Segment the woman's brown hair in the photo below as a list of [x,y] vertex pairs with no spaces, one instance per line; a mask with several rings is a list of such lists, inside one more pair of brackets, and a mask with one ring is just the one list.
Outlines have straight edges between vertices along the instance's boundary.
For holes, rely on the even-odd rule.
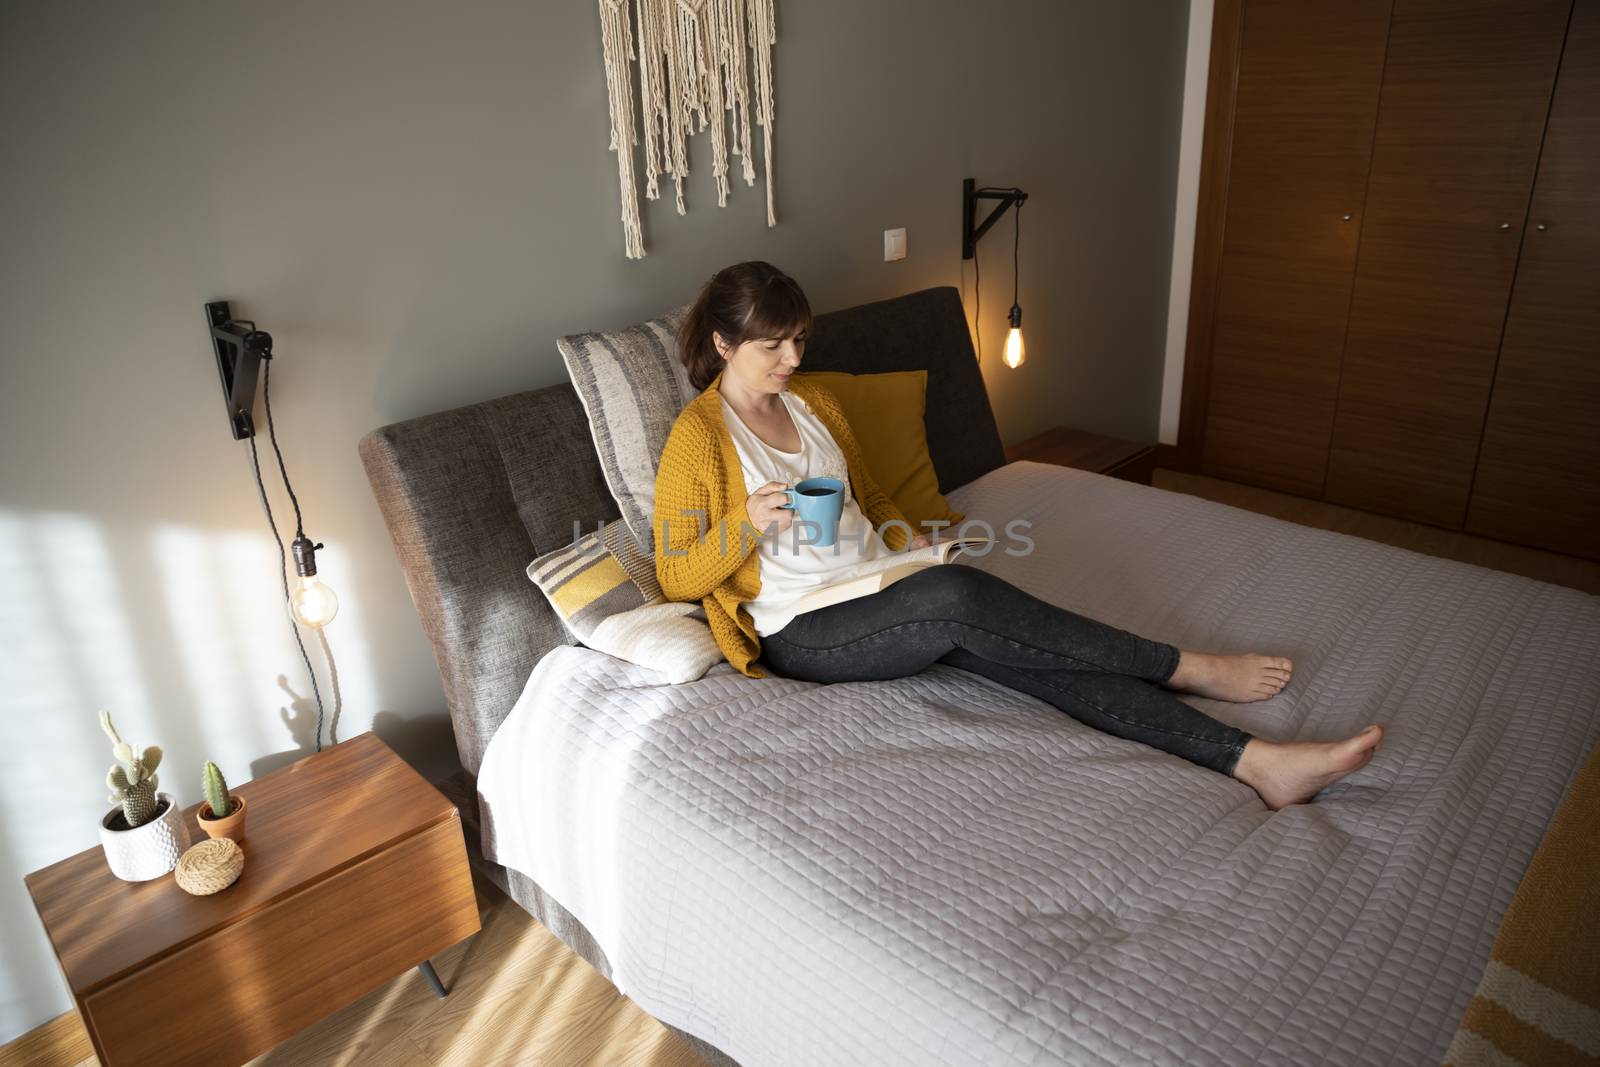
[[765,261],[747,261],[724,268],[712,277],[702,289],[678,332],[679,358],[687,369],[690,381],[697,390],[705,390],[725,365],[712,337],[718,334],[728,346],[735,347],[747,341],[795,336],[810,329],[813,317],[810,306],[800,286],[785,273]]

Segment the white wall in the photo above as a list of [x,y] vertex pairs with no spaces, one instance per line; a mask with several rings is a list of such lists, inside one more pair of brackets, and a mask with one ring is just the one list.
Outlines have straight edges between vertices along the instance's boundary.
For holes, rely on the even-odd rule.
[[[455,759],[436,671],[354,449],[362,433],[390,421],[565,380],[552,340],[563,333],[632,322],[687,299],[715,269],[742,258],[768,258],[796,275],[820,311],[959,280],[960,179],[1028,188],[1021,261],[1030,361],[1013,373],[997,360],[1011,288],[1009,223],[983,240],[985,376],[1008,442],[1061,422],[1146,439],[1156,431],[1173,226],[1186,9],[1181,0],[780,2],[777,228],[765,228],[763,191],[738,185],[724,210],[710,191],[705,134],[696,137],[687,217],[665,200],[646,205],[647,258],[624,259],[594,4],[203,0],[8,0],[0,10],[0,536],[0,748],[8,755],[0,805],[0,1042],[49,1018],[68,1004],[21,875],[93,844],[110,753],[94,715],[108,707],[131,739],[167,747],[163,780],[185,803],[197,800],[200,763],[213,758],[237,781],[264,772],[307,749],[307,681],[278,603],[276,564],[242,448],[228,433],[200,308],[223,297],[276,336],[273,404],[310,533],[329,545],[320,563],[344,605],[329,633],[342,686],[341,738],[372,728],[424,770],[444,770]],[[881,230],[908,227],[910,258],[883,264]]]
[[1159,442],[1171,445],[1177,444],[1193,260],[1200,168],[1214,0],[1191,0],[1182,113],[1182,129],[1176,188],[1169,299],[1166,320],[1166,343],[1160,407]]

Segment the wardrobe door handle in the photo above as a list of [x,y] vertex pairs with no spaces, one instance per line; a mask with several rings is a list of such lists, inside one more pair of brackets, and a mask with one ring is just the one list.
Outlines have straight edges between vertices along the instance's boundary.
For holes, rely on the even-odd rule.
[[1503,222],[1499,226],[1499,230],[1506,231],[1510,229],[1510,223]]
[[1342,217],[1343,221],[1350,221],[1353,216],[1349,213],[1345,213]]
[[1536,225],[1536,230],[1540,232],[1545,232],[1547,228],[1546,224],[1542,223]]

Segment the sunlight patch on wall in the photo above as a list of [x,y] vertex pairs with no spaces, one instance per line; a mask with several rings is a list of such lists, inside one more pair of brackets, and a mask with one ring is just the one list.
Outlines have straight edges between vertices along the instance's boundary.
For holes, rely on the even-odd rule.
[[7,751],[7,788],[0,791],[0,853],[5,857],[5,884],[0,893],[6,948],[0,960],[0,1016],[7,1020],[39,1018],[62,1010],[68,1002],[54,977],[55,962],[23,889],[22,876],[94,844],[96,822],[106,809],[103,779],[110,760],[96,721],[95,701],[116,697],[148,725],[149,704],[102,532],[88,521],[65,515],[24,516],[0,510],[0,698],[0,751]]
[[[196,528],[162,525],[152,530],[148,555],[158,572],[164,601],[161,605],[196,715],[194,730],[199,749],[210,752],[215,750],[213,730],[220,726],[233,738],[242,730],[250,730],[252,743],[259,741],[256,730],[247,725],[248,717],[237,713],[248,701],[248,688],[240,668],[248,653],[244,647],[251,639],[250,628],[238,626],[227,598],[237,586],[237,579],[225,574],[212,538]],[[221,754],[209,758],[223,763]]]
[[150,692],[134,640],[130,610],[103,532],[91,520],[79,515],[47,514],[35,517],[30,523],[38,558],[48,577],[49,595],[61,620],[63,645],[75,651],[79,678],[91,706],[84,711],[92,717],[104,708],[138,734],[151,722]]
[[[238,762],[299,748],[309,755],[315,734],[315,701],[284,599],[277,546],[267,532],[209,531],[169,524],[156,527],[150,536],[150,556],[161,567],[167,617],[208,751],[214,743]],[[346,709],[361,708],[359,719],[345,718],[340,740],[369,728],[377,692],[357,598],[347,595],[328,632]],[[300,630],[330,719],[323,725],[326,744],[333,711],[333,692],[325,659],[314,631]],[[345,571],[337,552],[325,549],[320,563],[331,584]],[[241,780],[249,776],[242,765],[235,773]]]
[[303,676],[304,667],[292,635],[292,620],[284,603],[277,546],[267,534],[233,532],[210,535],[210,549],[217,566],[219,604],[232,632],[242,638],[235,645],[238,655],[234,668],[238,673],[237,686],[243,703],[234,706],[234,714],[244,710],[255,742],[253,752],[286,747],[287,730],[274,710],[289,701],[277,680],[282,675],[292,680]]
[[[267,533],[213,532],[177,525],[160,525],[151,532],[150,555],[162,569],[168,621],[181,653],[179,657],[209,750],[221,745],[238,760],[292,746],[297,733],[309,742],[309,732],[291,729],[284,719],[298,713],[296,696],[309,700],[309,685],[284,602],[278,548]],[[320,656],[311,634],[304,634],[314,666]]]
[[[360,598],[343,595],[338,617],[325,629],[338,675],[345,713],[340,721],[337,740],[347,740],[370,728],[372,718],[380,709],[380,695]],[[355,572],[342,545],[331,544],[318,553],[319,575],[341,595],[348,585],[340,579]],[[307,637],[307,646],[318,669],[319,683],[323,683],[323,697],[330,716],[333,712],[333,697],[325,663],[321,661],[320,649]]]
[[26,518],[0,512],[0,615],[0,701],[0,746],[19,757],[8,762],[11,786],[0,794],[11,855],[26,871],[63,857],[63,847],[85,848],[95,840],[95,822],[104,810],[103,779],[109,763],[109,743],[98,730],[97,715],[101,708],[128,709],[123,721],[140,737],[151,724],[149,699],[101,532],[87,520],[58,514]]

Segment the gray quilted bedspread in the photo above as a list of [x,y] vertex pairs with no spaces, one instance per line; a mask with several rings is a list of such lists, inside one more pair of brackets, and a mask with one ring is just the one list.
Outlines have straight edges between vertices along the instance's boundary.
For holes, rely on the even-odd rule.
[[1247,706],[1191,699],[1215,716],[1271,739],[1332,739],[1380,721],[1389,733],[1373,762],[1309,803],[1270,813],[1246,785],[1141,745],[1100,734],[1033,698],[943,664],[899,681],[829,685],[741,677],[725,663],[685,686],[580,647],[547,654],[489,749],[479,781],[487,854],[537,880],[588,927],[611,960],[619,986],[648,1012],[710,1041],[743,1064],[1437,1064],[1478,981],[1498,923],[1567,785],[1600,733],[1600,598],[1059,467],[1016,462],[956,492],[952,505],[996,525],[1027,518],[1035,551],[973,562],[1056,604],[1179,646],[1291,655],[1295,679],[1276,699]]

